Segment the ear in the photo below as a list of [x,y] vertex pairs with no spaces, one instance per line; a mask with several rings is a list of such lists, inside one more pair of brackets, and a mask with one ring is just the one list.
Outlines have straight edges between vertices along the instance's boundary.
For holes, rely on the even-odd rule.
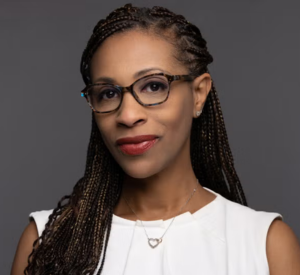
[[212,85],[212,80],[210,74],[206,73],[203,74],[194,79],[193,84],[193,94],[194,102],[193,117],[197,119],[197,112],[201,112],[204,106],[207,97],[211,89]]

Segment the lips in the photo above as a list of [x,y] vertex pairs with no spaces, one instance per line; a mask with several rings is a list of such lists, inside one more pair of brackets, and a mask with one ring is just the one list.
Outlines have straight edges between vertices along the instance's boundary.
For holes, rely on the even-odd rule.
[[117,140],[116,143],[125,154],[132,155],[138,155],[142,154],[152,148],[155,143],[157,142],[158,138],[157,136],[153,135],[140,135],[142,136],[128,137],[122,138]]

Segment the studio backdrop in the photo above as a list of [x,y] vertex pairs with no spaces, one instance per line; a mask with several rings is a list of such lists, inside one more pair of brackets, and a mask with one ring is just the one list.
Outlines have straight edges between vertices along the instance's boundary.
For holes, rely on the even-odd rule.
[[[77,0],[57,1],[2,1],[0,3],[0,28],[1,32],[0,55],[1,84],[0,115],[1,128],[0,159],[0,202],[1,220],[0,233],[1,261],[0,266],[1,274],[9,274],[16,248],[22,232],[28,223],[28,216],[30,212],[55,208],[61,196],[72,193],[72,188],[84,172],[87,149],[91,128],[91,110],[79,93],[84,86],[79,70],[80,58],[94,25],[116,7],[123,5],[128,1],[81,1]],[[299,211],[300,207],[300,112],[299,108],[300,96],[300,32],[299,1],[257,1],[195,1],[189,0],[181,1],[153,0],[149,1],[132,1],[132,5],[143,6],[160,5],[185,16],[200,29],[214,60],[209,69],[219,95],[230,145],[233,153],[236,168],[250,207],[258,210],[282,213],[285,221],[300,239]]]

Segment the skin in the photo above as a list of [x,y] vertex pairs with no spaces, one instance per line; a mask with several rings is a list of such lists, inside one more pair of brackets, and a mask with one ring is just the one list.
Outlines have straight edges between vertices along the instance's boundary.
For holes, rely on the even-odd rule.
[[[105,143],[114,157],[126,173],[121,196],[127,198],[131,206],[138,214],[142,220],[152,220],[172,218],[186,201],[196,184],[196,178],[192,169],[189,150],[190,142],[190,130],[192,119],[196,117],[196,112],[202,109],[211,87],[211,79],[209,74],[203,74],[190,83],[178,81],[172,83],[169,100],[161,105],[150,107],[143,107],[137,103],[130,93],[125,93],[122,105],[117,111],[109,114],[96,114],[96,121]],[[146,68],[157,67],[170,74],[188,74],[187,69],[177,62],[172,55],[173,48],[168,42],[151,35],[146,35],[137,31],[132,31],[128,33],[118,34],[108,38],[97,51],[92,59],[91,70],[93,83],[100,77],[110,77],[115,79],[115,85],[128,86],[136,80],[135,73]],[[300,247],[297,238],[291,228],[280,219],[276,219],[270,226],[267,236],[266,250],[267,258],[271,275],[300,275]],[[133,157],[124,154],[116,147],[115,142],[118,138],[142,134],[154,134],[160,137],[156,145],[142,155]],[[32,250],[32,244],[39,236],[34,222],[30,222],[24,230],[20,239],[12,266],[11,275],[22,275],[27,263],[27,259]],[[189,211],[193,213],[215,199],[215,195],[205,190],[200,184],[193,197],[182,212]],[[124,201],[120,199],[114,210],[115,215],[132,220],[137,220]],[[158,72],[158,70],[154,70],[146,74]]]
[[[125,196],[133,209],[137,212],[140,218],[144,220],[168,219],[176,215],[181,207],[189,197],[196,185],[197,180],[192,168],[190,156],[190,132],[193,118],[196,118],[196,112],[202,109],[211,87],[211,76],[206,72],[191,83],[182,81],[173,81],[168,100],[161,105],[146,107],[139,104],[130,93],[125,93],[122,104],[119,109],[108,114],[95,114],[96,122],[106,145],[110,151],[127,175],[123,184],[123,192],[121,197]],[[135,31],[129,33],[118,34],[107,39],[101,46],[94,55],[91,64],[91,74],[93,83],[99,82],[99,77],[109,77],[115,80],[114,84],[125,86],[132,84],[137,78],[133,76],[138,72],[145,69],[155,67],[161,69],[149,71],[145,75],[162,71],[172,75],[179,75],[188,74],[188,69],[178,63],[172,55],[173,46],[165,41],[154,36]],[[150,150],[139,156],[125,155],[115,143],[118,138],[141,135],[152,134],[159,136],[159,140]],[[183,212],[189,211],[193,213],[216,197],[200,186]],[[136,218],[121,198],[115,209],[115,214],[128,219],[136,220]]]
[[32,251],[33,246],[33,242],[38,238],[38,232],[34,221],[31,221],[26,227],[23,232],[21,236],[17,247],[12,266],[10,275],[24,275],[24,270],[26,267],[28,263],[28,257]]

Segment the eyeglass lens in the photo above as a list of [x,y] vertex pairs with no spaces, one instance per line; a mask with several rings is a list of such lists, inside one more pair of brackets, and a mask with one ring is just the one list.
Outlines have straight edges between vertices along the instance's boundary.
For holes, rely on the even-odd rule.
[[[141,79],[134,84],[133,89],[140,101],[144,104],[156,104],[162,102],[167,98],[169,89],[169,84],[168,80],[165,76],[157,75],[146,77]],[[89,102],[96,111],[102,112],[106,112],[114,110],[118,107],[121,101],[122,96],[122,92],[118,89],[112,85],[106,84],[98,84],[89,88],[87,92]]]

